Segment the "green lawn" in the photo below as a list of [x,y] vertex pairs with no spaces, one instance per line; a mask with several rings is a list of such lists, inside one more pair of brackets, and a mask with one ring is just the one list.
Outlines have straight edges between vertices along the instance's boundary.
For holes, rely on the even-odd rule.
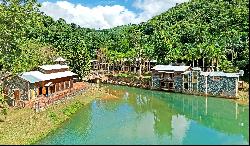
[[7,119],[0,123],[0,144],[31,144],[35,142],[45,136],[49,133],[58,128],[61,124],[61,123],[67,119],[80,108],[85,105],[89,103],[94,99],[103,96],[104,93],[96,87],[92,87],[81,95],[79,95],[62,103],[51,105],[47,110],[37,113],[34,112],[34,110],[28,108],[18,109],[9,109],[8,112]]

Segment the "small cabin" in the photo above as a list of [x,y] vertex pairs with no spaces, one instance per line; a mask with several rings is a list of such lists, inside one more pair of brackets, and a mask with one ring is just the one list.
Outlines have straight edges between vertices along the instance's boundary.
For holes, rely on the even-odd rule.
[[19,101],[30,100],[41,97],[43,96],[48,97],[60,91],[73,88],[73,78],[77,76],[78,75],[70,71],[68,66],[64,64],[64,60],[59,60],[61,61],[57,62],[61,64],[49,65],[45,65],[39,66],[39,69],[35,71],[24,72],[15,76],[9,77],[4,80],[3,84],[5,95],[8,100],[8,104],[15,106],[15,103]]

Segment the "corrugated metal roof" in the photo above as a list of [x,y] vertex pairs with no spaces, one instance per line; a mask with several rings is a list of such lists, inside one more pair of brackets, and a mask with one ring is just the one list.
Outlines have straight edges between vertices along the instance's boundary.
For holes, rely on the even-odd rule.
[[219,76],[222,77],[220,76],[233,77],[239,77],[239,73],[225,73],[221,71],[217,71],[219,72],[201,72],[201,75],[208,76]]
[[183,74],[188,74],[192,71],[184,71],[186,72],[182,73]]
[[26,80],[31,83],[33,83],[41,81],[41,80],[31,75],[24,75],[20,77]]
[[168,73],[173,73],[175,72],[163,71],[159,71],[157,72]]
[[239,77],[240,76],[239,73],[225,73],[227,77]]
[[57,69],[68,68],[70,68],[66,65],[54,64],[56,65],[43,65],[38,67],[44,70],[48,70]]
[[48,74],[44,74],[47,81],[48,80],[55,79],[59,78],[72,76],[76,75],[76,74],[70,71],[66,71],[64,72],[60,72]]
[[168,71],[185,71],[191,66],[179,66],[165,65],[157,65],[152,68],[153,69],[158,71],[162,70],[161,71],[163,70]]
[[28,72],[25,72],[19,76],[22,78],[25,80],[26,80],[31,83],[33,83],[38,82],[43,80],[42,76],[43,78],[43,73],[42,73],[38,71],[32,71]]
[[202,71],[201,70],[201,68],[199,67],[195,67],[191,69],[196,70]]
[[217,71],[215,72],[210,72],[209,76],[225,76],[227,75],[223,72],[221,71]]
[[76,75],[78,75],[70,71],[60,72],[48,74],[43,74],[42,72],[36,71],[32,71],[30,72],[26,72],[19,76],[22,78],[26,80],[31,83],[34,83],[42,81],[50,80],[64,77],[68,77]]
[[200,75],[207,76],[211,73],[209,72],[201,72]]

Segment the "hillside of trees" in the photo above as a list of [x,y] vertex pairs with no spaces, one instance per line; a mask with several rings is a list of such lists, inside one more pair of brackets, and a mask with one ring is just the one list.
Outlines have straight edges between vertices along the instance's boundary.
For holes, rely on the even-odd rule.
[[33,70],[38,66],[44,64],[50,64],[56,56],[62,56],[67,59],[69,65],[73,71],[82,77],[88,73],[90,69],[90,64],[89,59],[96,59],[96,52],[100,52],[106,56],[111,63],[125,58],[130,58],[134,59],[139,58],[143,60],[152,59],[156,59],[159,64],[167,64],[171,62],[183,62],[189,65],[190,64],[210,66],[215,66],[215,70],[222,70],[228,72],[233,72],[241,69],[245,71],[245,75],[249,75],[249,36],[248,32],[249,30],[249,0],[193,0],[178,5],[144,23],[138,24],[130,24],[109,29],[99,30],[84,28],[72,23],[68,25],[64,19],[55,20],[39,11],[40,4],[35,0],[4,0],[0,5],[0,72],[4,73],[8,72],[13,74]]

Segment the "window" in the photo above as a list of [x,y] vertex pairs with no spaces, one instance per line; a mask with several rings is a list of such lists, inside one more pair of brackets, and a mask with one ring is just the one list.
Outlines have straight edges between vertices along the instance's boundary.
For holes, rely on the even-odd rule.
[[188,87],[188,83],[184,83],[184,89],[186,89],[187,91]]
[[164,77],[164,74],[161,74],[159,75],[161,79],[162,78]]
[[184,76],[184,82],[188,82],[188,75],[186,73]]
[[167,78],[169,77],[169,74],[168,73],[164,73],[164,76],[162,77]]
[[169,88],[172,89],[174,88],[173,83],[169,83]]
[[173,73],[171,73],[169,74],[170,78],[173,78]]
[[192,80],[193,78],[193,83],[196,83],[198,78],[198,76],[197,72],[193,72],[192,77],[193,77]]
[[179,72],[175,72],[175,76],[181,76],[181,73]]

